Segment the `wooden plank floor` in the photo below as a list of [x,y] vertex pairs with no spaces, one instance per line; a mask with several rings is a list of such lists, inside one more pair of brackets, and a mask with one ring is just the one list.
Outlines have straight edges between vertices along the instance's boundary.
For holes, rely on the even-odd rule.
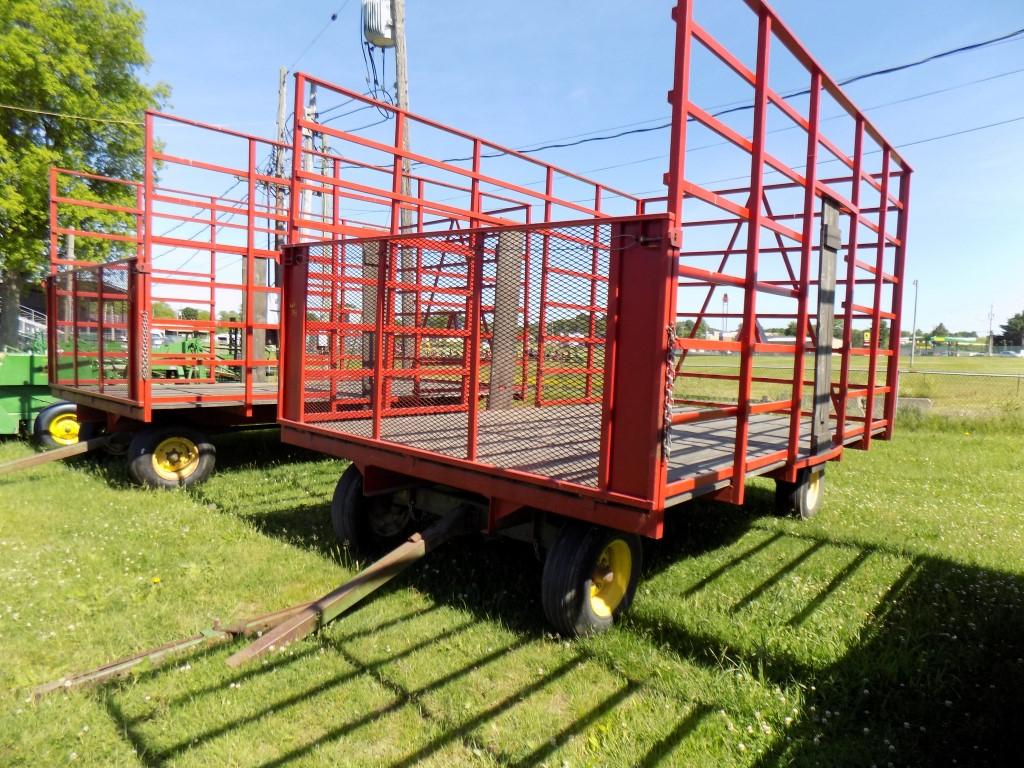
[[[560,480],[593,487],[597,485],[600,415],[600,405],[571,405],[540,408],[520,407],[497,411],[480,410],[479,415],[478,460],[484,464],[534,473]],[[736,419],[731,417],[673,427],[669,482],[704,474],[733,465]],[[468,416],[464,413],[446,413],[427,416],[388,417],[382,424],[382,439],[391,442],[456,458],[466,458]],[[756,459],[786,447],[789,415],[762,414],[751,418],[748,457]],[[372,425],[369,419],[317,422],[315,426],[369,439]],[[804,420],[809,434],[809,419]]]

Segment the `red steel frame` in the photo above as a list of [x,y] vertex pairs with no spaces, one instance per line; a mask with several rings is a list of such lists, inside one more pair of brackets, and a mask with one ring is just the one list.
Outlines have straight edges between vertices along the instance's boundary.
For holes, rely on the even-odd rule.
[[[553,215],[552,170],[542,197],[545,221],[514,225],[494,220],[479,207],[478,185],[485,180],[524,197],[537,197],[529,189],[480,174],[481,141],[475,139],[470,170],[400,149],[411,114],[396,110],[394,145],[373,145],[391,156],[390,188],[367,189],[301,167],[301,130],[295,131],[296,185],[334,185],[342,195],[371,195],[392,203],[389,233],[302,245],[319,233],[347,234],[301,218],[293,195],[293,246],[286,250],[283,386],[280,416],[284,440],[351,459],[364,470],[367,490],[382,490],[405,476],[471,491],[491,500],[491,530],[519,509],[532,507],[658,537],[667,506],[706,492],[740,505],[746,479],[762,473],[793,482],[802,470],[840,457],[845,445],[868,449],[874,436],[891,437],[894,421],[911,168],[801,45],[766,2],[744,0],[757,19],[756,58],[750,69],[693,19],[694,0],[679,0],[674,10],[676,40],[669,166],[665,215],[642,215],[652,200],[639,200],[633,216],[593,218],[604,211],[574,209],[590,218],[562,223]],[[369,376],[375,391],[349,416],[372,419],[370,436],[338,432],[307,413],[307,379],[324,361],[306,353],[309,266],[320,258],[333,265],[339,252],[375,241],[385,254],[423,246],[423,232],[401,232],[399,209],[421,210],[425,200],[401,192],[403,160],[456,173],[470,180],[473,224],[486,226],[462,232],[474,244],[505,231],[543,239],[544,249],[571,228],[612,226],[608,274],[588,273],[591,286],[607,280],[607,304],[567,304],[591,312],[588,340],[595,343],[597,311],[607,319],[604,337],[588,349],[587,371],[594,371],[594,349],[603,349],[599,466],[595,487],[480,461],[476,449],[477,412],[482,390],[483,250],[465,257],[468,280],[468,361],[454,373],[468,378],[468,392],[456,406],[468,413],[466,455],[456,457],[382,438],[384,421],[407,411],[392,409],[384,380],[409,373],[384,354],[383,336],[404,331],[386,300],[390,290],[421,289],[423,275],[379,274],[368,282],[377,286],[377,321],[364,327],[376,340],[375,366],[350,375]],[[837,205],[846,229],[836,287],[836,318],[843,320],[838,381],[823,382],[831,402],[832,444],[809,450],[807,358],[818,344],[811,303],[813,294],[821,301],[816,260],[822,204]],[[740,132],[690,99],[691,60],[699,46],[748,86],[754,99],[749,130]],[[730,464],[669,481],[671,454],[678,432],[700,421],[734,419],[734,448]],[[687,134],[697,127],[709,130],[749,157],[749,182],[737,188],[713,189],[686,177]],[[798,108],[769,85],[772,49],[784,51],[805,69],[809,84],[806,108]],[[780,114],[806,136],[806,166],[789,166],[768,150],[768,113]],[[789,427],[779,449],[751,455],[751,423],[773,413]],[[827,97],[853,124],[854,147],[847,151],[822,132],[820,110]],[[694,360],[702,352],[738,353],[738,372],[712,375],[695,369]],[[796,342],[772,343],[760,333],[761,319],[792,319],[797,325]],[[703,319],[742,322],[739,338],[700,339],[697,332]],[[735,399],[682,395],[678,388],[699,381],[735,385]],[[790,356],[792,376],[764,375],[756,370],[762,355]],[[716,288],[742,292],[741,311],[710,310]],[[793,311],[759,310],[761,295],[796,304]],[[869,323],[867,346],[856,346],[854,323]],[[764,386],[783,387],[784,397],[755,399]],[[454,406],[425,403],[415,413],[443,413]],[[854,358],[866,364],[866,381],[854,383]],[[682,319],[693,319],[694,330],[682,339],[676,331]],[[787,192],[803,199],[797,211],[783,208]],[[839,162],[843,170],[833,176],[820,170],[826,162]],[[297,119],[297,127],[330,133],[329,129]],[[863,416],[851,412],[850,401],[864,398]],[[890,323],[888,345],[880,346],[883,320]],[[540,307],[553,304],[545,278]],[[721,235],[713,246],[703,244],[701,232]],[[300,75],[295,114],[301,114],[303,84]],[[711,257],[719,266],[710,270],[694,265]],[[442,204],[432,203],[432,214],[451,215]],[[696,290],[705,297],[691,306],[685,299]],[[879,169],[869,169],[866,157],[881,157]],[[539,336],[547,334],[546,319],[539,317]],[[601,187],[596,188],[594,209],[601,207]],[[785,278],[770,277],[773,270],[785,269]],[[742,263],[728,270],[732,255]]]
[[[145,120],[144,182],[127,181],[57,168],[50,169],[51,318],[51,386],[55,394],[97,409],[149,423],[155,409],[230,406],[237,420],[272,420],[277,393],[253,385],[259,371],[274,380],[278,361],[256,353],[253,340],[259,332],[278,331],[278,322],[258,321],[255,308],[280,290],[256,274],[280,259],[274,243],[261,248],[257,239],[288,233],[288,209],[275,202],[258,200],[258,188],[288,190],[291,180],[270,175],[259,170],[259,155],[287,145],[169,115],[150,111]],[[130,351],[126,373],[109,372],[100,364],[96,380],[80,378],[76,361],[72,377],[64,376],[53,362],[65,356],[67,336],[73,341],[69,355],[77,361],[97,356],[78,344],[80,332],[93,333],[105,310],[105,296],[76,291],[78,274],[94,274],[96,267],[62,255],[61,244],[71,235],[80,244],[111,242],[131,245],[132,257],[120,263],[129,276],[130,304],[125,331]],[[220,139],[227,138],[244,146],[245,162],[241,168],[168,154],[155,140],[155,124],[181,126]],[[155,184],[156,167],[201,171],[209,177],[245,184],[245,192],[237,195],[199,193]],[[126,186],[136,191],[134,207],[96,201],[92,195],[64,195],[60,186],[78,179]],[[64,226],[61,216],[72,208],[85,212],[115,212],[134,220],[133,233]],[[206,335],[208,342],[204,351],[172,352],[153,350],[153,332],[162,329]],[[156,301],[179,306],[196,306],[208,313],[208,319],[160,318],[153,311]],[[240,295],[244,313],[236,319],[217,319],[217,291],[232,291]],[[196,391],[195,385],[216,384],[230,371],[243,392]],[[229,359],[218,353],[226,351],[216,337],[218,329],[238,334],[241,349]],[[157,374],[183,365],[203,375],[172,379]],[[190,254],[183,264],[165,268],[159,258],[176,252]],[[223,278],[225,256],[239,263],[237,280]],[[193,237],[174,236],[175,230],[187,223],[201,228]],[[71,317],[59,310],[62,304],[75,308]],[[180,390],[157,385],[183,384]],[[183,269],[199,256],[198,266]],[[100,334],[99,352],[105,347]],[[57,279],[68,272],[71,279]]]
[[[65,352],[59,344],[70,337],[75,375],[68,377],[53,367],[50,380],[57,394],[89,406],[148,422],[156,409],[241,404],[239,418],[265,417],[277,394],[253,388],[254,370],[277,368],[278,361],[255,356],[254,332],[277,330],[277,323],[260,322],[252,315],[258,293],[275,294],[278,289],[255,280],[257,265],[278,260],[275,248],[257,246],[258,236],[304,239],[399,231],[403,211],[410,211],[417,231],[552,218],[560,210],[600,216],[607,197],[633,211],[643,204],[636,197],[533,158],[299,72],[296,76],[296,117],[292,144],[277,142],[167,114],[147,112],[145,126],[144,182],[125,181],[56,168],[51,170],[51,305],[76,307],[70,317],[56,318],[50,340],[53,361]],[[56,282],[52,276],[64,270],[94,270],[60,251],[66,237],[132,244],[134,254],[125,263],[132,289],[127,324],[127,369],[114,375],[101,365],[95,378],[79,377],[79,361],[97,357],[93,350],[80,348],[78,335],[96,332],[95,312],[105,313],[106,295],[76,291],[77,281]],[[305,96],[311,86],[392,115],[393,143],[378,141],[305,117]],[[170,154],[155,141],[155,125],[166,123],[204,133],[210,140],[227,138],[247,144],[247,161],[240,167]],[[229,197],[169,188],[154,182],[157,167],[203,172],[246,183],[246,194]],[[400,149],[410,125],[465,142],[472,154],[472,168]],[[60,213],[68,208],[122,213],[135,219],[132,234],[64,226]],[[94,200],[94,195],[63,195],[60,184],[74,178],[125,185],[135,190],[135,206],[119,206]],[[492,151],[513,158],[546,179],[543,193],[484,173],[483,163]],[[171,354],[151,351],[151,332],[156,329],[202,331],[211,340],[207,351]],[[245,393],[168,391],[166,384],[215,384],[224,369],[237,369]],[[217,320],[216,297],[218,290],[238,290],[244,295],[245,316],[235,321]],[[210,313],[207,320],[164,319],[153,316],[154,302],[197,305]],[[293,153],[291,175],[286,180],[259,170],[260,155],[271,150]],[[215,332],[224,328],[244,335],[244,354],[228,360],[216,356]],[[160,248],[199,255],[207,268],[162,267],[158,260]],[[218,275],[217,256],[241,257],[244,273],[239,282],[226,281]],[[341,215],[351,202],[362,202],[385,214],[384,224]],[[582,204],[555,196],[555,184],[585,186],[594,203]],[[185,366],[207,372],[201,378],[157,379],[152,369]],[[257,202],[257,186],[288,190],[288,203]],[[321,194],[327,201],[320,216],[302,210],[305,193]],[[181,224],[206,222],[205,237],[171,236]],[[403,161],[427,166],[425,173],[407,173],[411,194],[402,193]],[[414,311],[417,318],[444,310],[441,301],[418,301]],[[303,138],[312,135],[328,138],[337,146],[328,151],[307,146]],[[386,165],[366,163],[359,155],[367,149],[387,156]],[[361,183],[351,177],[356,169],[380,176],[380,182]],[[413,359],[422,358],[421,334],[416,336]],[[244,234],[244,243],[231,242],[230,234]],[[468,199],[465,204],[448,202],[451,195]],[[344,310],[343,294],[335,312]]]

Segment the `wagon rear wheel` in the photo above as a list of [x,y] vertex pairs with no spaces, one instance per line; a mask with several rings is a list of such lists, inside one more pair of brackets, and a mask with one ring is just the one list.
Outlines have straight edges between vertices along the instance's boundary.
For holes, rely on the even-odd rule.
[[608,630],[629,607],[635,595],[641,571],[642,551],[639,537],[577,522],[570,522],[561,529],[546,557],[542,580],[542,602],[546,618],[561,635],[572,637],[589,635]]
[[376,557],[397,546],[411,534],[415,521],[413,513],[405,493],[368,497],[363,495],[363,478],[356,465],[350,465],[338,481],[332,501],[331,512],[332,526],[336,536],[357,558],[364,559]]
[[776,481],[776,505],[780,514],[793,514],[804,520],[810,519],[817,515],[823,504],[825,492],[825,471],[823,466],[801,470],[796,483],[790,483],[783,481]]
[[204,481],[214,470],[216,451],[214,447],[202,433],[186,427],[143,428],[132,437],[128,450],[128,466],[131,477],[140,484],[148,487],[170,489],[178,487],[191,487]]

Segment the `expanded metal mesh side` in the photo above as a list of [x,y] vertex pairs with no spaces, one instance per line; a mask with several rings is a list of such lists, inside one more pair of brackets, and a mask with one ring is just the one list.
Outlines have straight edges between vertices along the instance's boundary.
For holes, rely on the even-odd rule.
[[597,223],[537,229],[510,227],[309,245],[303,342],[303,421],[347,435],[380,440],[446,456],[592,486],[596,485],[604,382],[605,325],[607,317],[610,226]]
[[107,392],[121,396],[127,395],[130,363],[129,314],[132,283],[132,261],[63,270],[52,277],[51,287],[55,312],[54,349],[54,383],[94,391]]

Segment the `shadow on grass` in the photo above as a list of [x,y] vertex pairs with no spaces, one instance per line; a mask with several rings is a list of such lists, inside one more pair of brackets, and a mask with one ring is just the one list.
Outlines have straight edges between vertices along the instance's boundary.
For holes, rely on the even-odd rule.
[[[821,662],[796,654],[786,641],[766,632],[763,640],[736,645],[735,637],[694,629],[650,610],[628,618],[617,631],[632,634],[664,653],[717,672],[726,658],[743,664],[771,684],[804,688],[806,710],[756,761],[757,765],[1016,764],[1024,717],[1018,692],[1024,689],[1024,580],[1019,576],[931,557],[917,557],[891,583],[860,629],[857,640],[841,657]],[[481,622],[497,620],[519,634],[520,641],[475,659],[423,686],[408,689],[383,674],[382,667],[434,642],[433,637],[384,660],[363,664],[339,641],[327,641],[356,671],[293,694],[250,715],[191,736],[146,758],[148,765],[159,765],[232,730],[286,712],[301,701],[365,673],[392,692],[394,702],[349,720],[295,747],[266,765],[285,765],[402,707],[412,707],[443,732],[393,765],[412,766],[456,742],[475,749],[474,733],[520,701],[557,682],[585,660],[608,664],[580,646],[570,660],[460,722],[437,721],[421,704],[423,696],[485,665],[498,662],[545,630],[539,600],[541,569],[528,547],[510,541],[485,541],[469,537],[451,542],[430,559],[393,582],[391,590],[412,586],[439,604],[467,610],[472,619],[462,626],[439,628],[438,637],[464,631]],[[754,531],[758,518],[772,514],[774,500],[766,488],[750,487],[746,509],[698,501],[671,515],[665,539],[647,547],[645,574],[650,578],[684,558],[731,547],[731,557],[676,594],[662,597],[682,603],[718,586],[739,568],[756,568],[759,556],[783,544],[803,544],[725,610],[734,614],[753,606],[793,577],[826,546],[849,552],[820,588],[781,621],[792,632],[814,632],[809,620],[880,553],[905,558],[905,552],[800,532]],[[322,504],[297,503],[290,488],[274,488],[251,520],[262,532],[337,558],[329,526],[327,497]],[[560,743],[585,733],[647,683],[644,668],[621,672],[624,684],[523,758],[488,750],[500,764],[539,765],[550,758]],[[672,759],[672,754],[719,703],[698,702],[667,736],[637,753],[636,764],[650,766]],[[108,704],[108,709],[138,753],[145,753],[145,739]]]

